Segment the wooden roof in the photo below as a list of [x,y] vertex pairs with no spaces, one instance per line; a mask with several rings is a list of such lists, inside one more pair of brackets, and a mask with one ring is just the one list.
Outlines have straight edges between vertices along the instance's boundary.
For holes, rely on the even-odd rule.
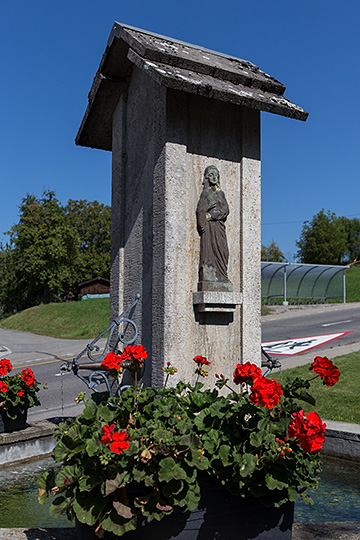
[[89,94],[89,103],[76,139],[76,144],[107,150],[111,150],[113,113],[121,93],[126,90],[133,65],[144,71],[160,85],[178,90],[269,112],[305,121],[308,115],[305,110],[283,97],[285,86],[250,62],[201,47],[183,42],[115,22],[107,46]]

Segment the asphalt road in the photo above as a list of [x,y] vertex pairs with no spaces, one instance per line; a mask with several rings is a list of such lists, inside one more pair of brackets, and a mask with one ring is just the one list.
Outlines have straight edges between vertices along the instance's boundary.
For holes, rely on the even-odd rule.
[[262,317],[262,342],[273,341],[324,335],[343,332],[351,332],[345,335],[308,352],[294,356],[278,356],[283,368],[293,367],[311,362],[316,355],[327,356],[331,359],[360,350],[360,302],[348,304],[328,304],[319,306],[293,307],[277,307],[272,314]]
[[[63,340],[16,331],[0,329],[0,358],[8,358],[14,366],[14,372],[29,367],[34,371],[36,377],[42,385],[47,382],[48,390],[41,389],[39,397],[43,406],[30,409],[29,414],[29,420],[37,420],[56,417],[72,416],[81,412],[83,405],[76,404],[74,400],[81,391],[86,391],[89,396],[90,391],[81,380],[72,373],[61,374],[60,365],[78,355],[91,340]],[[341,332],[353,332],[328,344],[316,349],[316,354],[328,355],[332,358],[356,350],[360,350],[360,303],[355,304],[315,306],[303,308],[277,308],[275,313],[262,317],[262,341],[271,341]],[[313,351],[308,354],[280,358],[281,364],[285,368],[309,362],[314,355]],[[100,345],[104,346],[105,340],[101,340]]]
[[[12,363],[14,373],[25,368],[31,368],[40,384],[41,389],[38,395],[42,405],[29,410],[28,420],[37,420],[62,416],[72,416],[81,412],[83,405],[76,404],[75,399],[81,391],[87,391],[87,395],[91,394],[85,384],[72,373],[64,373],[59,370],[65,360],[70,360],[78,355],[91,340],[65,340],[36,335],[19,331],[0,329],[0,358],[8,358]],[[99,345],[103,346],[106,340],[100,340]],[[47,382],[48,390],[42,389]]]
[[282,313],[262,317],[262,342],[289,339],[351,331],[351,333],[339,339],[342,345],[355,342],[360,342],[360,303],[345,304],[318,306],[311,306],[304,308],[291,308]]

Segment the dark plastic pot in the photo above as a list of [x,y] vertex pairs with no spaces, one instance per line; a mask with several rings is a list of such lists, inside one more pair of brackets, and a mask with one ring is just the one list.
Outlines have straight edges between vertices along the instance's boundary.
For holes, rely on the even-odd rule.
[[27,427],[27,419],[28,409],[23,412],[19,411],[15,419],[8,417],[6,411],[2,410],[1,413],[2,419],[4,426],[4,432],[7,433],[23,430]]
[[[201,499],[197,509],[191,512],[181,513],[175,512],[159,521],[146,522],[145,520],[139,524],[136,530],[119,537],[106,533],[105,540],[116,540],[120,537],[124,540],[241,540],[291,540],[294,509],[294,503],[288,503],[279,508],[265,507],[256,501],[234,497],[225,491],[210,486],[202,487]],[[76,527],[78,540],[98,540],[98,538],[90,528],[77,522]]]

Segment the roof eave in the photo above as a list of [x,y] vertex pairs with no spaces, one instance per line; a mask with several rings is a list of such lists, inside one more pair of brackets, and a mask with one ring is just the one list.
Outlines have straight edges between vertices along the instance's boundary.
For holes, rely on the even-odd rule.
[[[90,91],[88,105],[75,140],[76,145],[112,151],[112,124],[114,111],[121,95],[127,88],[132,66],[136,65],[139,69],[145,70],[149,76],[159,84],[177,90],[235,104],[268,112],[299,120],[306,121],[308,114],[305,110],[289,101],[281,95],[281,88],[286,89],[283,85],[265,74],[273,83],[274,93],[233,83],[228,80],[213,77],[209,74],[203,73],[198,74],[176,66],[167,65],[145,59],[131,48],[132,36],[131,31],[140,32],[186,46],[190,45],[179,41],[131,27],[115,23],[109,38],[108,43]],[[212,51],[208,52],[228,59],[239,60],[233,57]],[[206,49],[191,45],[194,49],[204,51],[208,51]],[[248,63],[250,67],[255,65]]]

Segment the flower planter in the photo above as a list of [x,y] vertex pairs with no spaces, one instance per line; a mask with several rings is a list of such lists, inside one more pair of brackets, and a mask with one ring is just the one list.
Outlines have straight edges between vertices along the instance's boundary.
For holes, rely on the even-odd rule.
[[[163,389],[148,387],[128,386],[119,397],[110,398],[105,394],[95,394],[87,400],[82,415],[57,427],[58,442],[52,455],[62,468],[57,474],[47,472],[39,478],[40,502],[44,503],[50,494],[56,494],[50,510],[54,515],[67,514],[70,519],[76,514],[82,523],[89,522],[105,540],[116,540],[117,536],[129,540],[292,540],[293,500],[300,492],[306,502],[307,488],[316,488],[321,467],[319,452],[324,441],[325,425],[316,412],[305,412],[295,399],[313,402],[312,396],[308,393],[309,381],[298,378],[281,388],[275,379],[266,379],[259,368],[249,362],[235,367],[234,384],[251,385],[250,393],[233,391],[222,396],[217,391],[226,388],[232,390],[225,375],[217,375],[216,390],[205,389],[197,380],[194,386],[180,381],[173,387],[166,387],[167,377],[176,372],[169,360],[164,368],[166,378]],[[94,532],[78,522],[77,527],[79,540],[98,540]],[[206,358],[199,355],[194,358],[197,377],[208,375],[202,367],[208,365]],[[338,370],[329,360],[317,358],[317,363],[335,378]],[[253,498],[247,498],[253,492],[270,507],[263,506]],[[166,513],[173,508],[181,508],[183,512]],[[240,495],[234,498],[223,486]],[[284,506],[278,508],[272,506],[277,501]]]
[[1,411],[1,414],[4,426],[4,432],[9,433],[21,430],[27,428],[27,415],[28,411],[27,409],[23,412],[19,411],[15,419],[10,418],[4,410]]
[[[255,540],[291,540],[294,508],[294,503],[287,503],[279,508],[265,507],[255,500],[251,500],[233,496],[224,490],[208,485],[201,489],[201,498],[198,508],[191,512],[182,513],[175,512],[159,521],[154,521],[147,523],[144,519],[138,526],[136,530],[127,533],[121,537],[116,536],[111,533],[106,533],[103,540],[116,540],[121,538],[125,540],[142,540],[147,539],[166,540]],[[99,540],[89,526],[82,524],[76,521],[77,540]]]

